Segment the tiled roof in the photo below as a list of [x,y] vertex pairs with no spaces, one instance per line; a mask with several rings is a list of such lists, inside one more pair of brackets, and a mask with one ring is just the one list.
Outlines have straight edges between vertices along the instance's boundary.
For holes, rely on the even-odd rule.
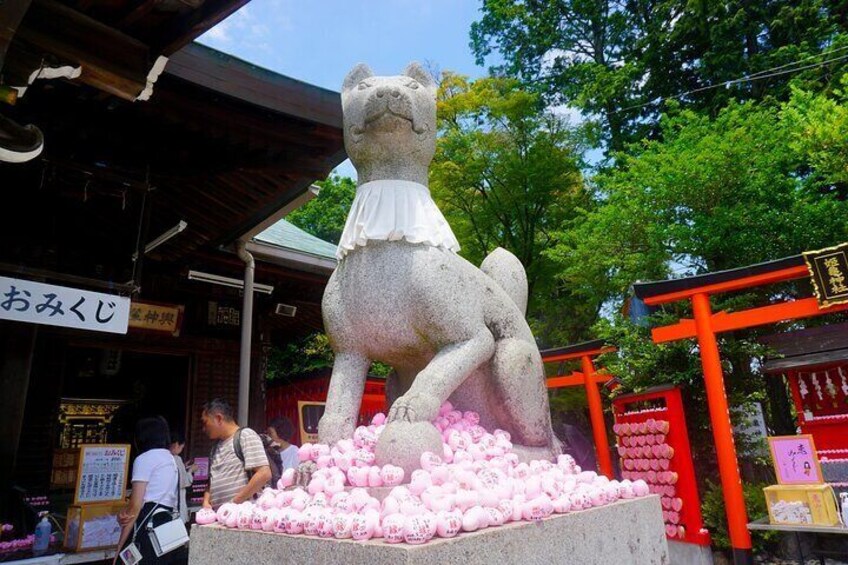
[[271,245],[292,251],[335,261],[336,245],[325,241],[308,233],[285,220],[283,218],[253,238],[255,241]]

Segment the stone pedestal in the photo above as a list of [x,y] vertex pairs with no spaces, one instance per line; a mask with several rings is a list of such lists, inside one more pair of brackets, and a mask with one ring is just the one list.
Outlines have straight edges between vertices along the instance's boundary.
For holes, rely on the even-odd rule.
[[609,506],[563,515],[556,515],[537,523],[520,522],[460,535],[451,539],[434,539],[424,545],[387,544],[379,540],[361,542],[227,529],[216,526],[192,527],[189,565],[278,565],[286,563],[310,563],[355,565],[392,564],[414,564],[439,565],[448,563],[505,565],[514,563],[548,565],[556,563],[582,565],[670,565],[659,497],[651,496],[641,499],[619,502]]

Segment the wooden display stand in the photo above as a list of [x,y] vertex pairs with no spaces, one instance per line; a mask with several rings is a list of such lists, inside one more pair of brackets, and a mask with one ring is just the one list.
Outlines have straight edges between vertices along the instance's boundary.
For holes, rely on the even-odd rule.
[[[836,499],[831,486],[824,484],[817,485],[775,485],[763,488],[769,514],[769,520],[770,524],[787,525],[804,525],[835,526],[840,523],[836,504]],[[773,506],[780,501],[789,502],[800,502],[810,509],[811,522],[795,522],[781,521],[774,515]]]
[[117,520],[118,513],[125,507],[125,502],[117,502],[97,503],[78,505],[73,505],[68,508],[64,539],[64,547],[66,551],[81,552],[115,548],[120,535],[121,528]]
[[[680,390],[675,386],[654,388],[642,393],[621,395],[613,400],[613,406],[623,478],[647,480],[652,493],[661,495],[667,529],[666,534],[669,539],[707,546],[711,543],[709,533],[704,529],[700,503]],[[661,459],[668,461],[660,466],[661,458],[646,452],[645,447],[649,450],[656,444],[658,436],[664,436],[662,444],[671,447],[671,456]],[[676,482],[671,484],[666,480],[660,480],[659,472],[671,472],[676,474]],[[662,427],[667,432],[641,430],[647,426],[649,420]],[[638,428],[635,433],[630,432],[634,426]],[[623,425],[630,429],[623,433]],[[648,435],[653,436],[649,444]]]
[[112,548],[116,547],[120,534],[120,527],[117,521],[117,515],[125,506],[126,487],[129,465],[130,444],[107,444],[105,445],[83,445],[79,447],[79,457],[74,494],[74,504],[68,508],[65,535],[65,549],[78,552]]

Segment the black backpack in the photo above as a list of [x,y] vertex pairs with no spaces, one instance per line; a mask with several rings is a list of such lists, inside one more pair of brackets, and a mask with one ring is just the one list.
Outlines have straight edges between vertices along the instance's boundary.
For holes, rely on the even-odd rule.
[[[280,457],[279,453],[270,442],[266,441],[260,436],[270,468],[272,476],[270,482],[271,486],[275,488],[282,474]],[[241,442],[241,435],[243,428],[239,428],[236,432],[233,438],[233,442],[234,452],[243,465],[245,461]]]

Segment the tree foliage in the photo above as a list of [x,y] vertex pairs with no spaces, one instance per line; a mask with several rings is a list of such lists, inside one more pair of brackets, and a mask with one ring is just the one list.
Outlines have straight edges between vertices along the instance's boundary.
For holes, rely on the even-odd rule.
[[346,218],[356,192],[356,184],[354,180],[347,177],[343,177],[333,174],[325,180],[316,183],[320,188],[319,195],[288,215],[286,219],[296,226],[319,238],[337,245],[345,224]]
[[[586,329],[597,311],[569,301],[567,293],[554,284],[551,261],[540,252],[552,244],[553,234],[564,229],[589,203],[579,166],[581,153],[580,135],[561,118],[543,109],[538,95],[522,89],[517,79],[485,78],[472,81],[458,75],[448,73],[443,76],[438,96],[438,128],[437,150],[430,174],[431,192],[461,242],[464,256],[477,265],[496,247],[506,248],[517,256],[526,269],[531,293],[530,317],[539,323],[552,307],[569,310],[572,331],[580,324]],[[555,325],[565,332],[563,321],[559,317]]]
[[843,178],[844,164],[827,156],[846,149],[844,114],[836,110],[830,98],[799,91],[785,104],[732,103],[714,119],[687,109],[666,115],[661,122],[662,140],[647,140],[630,147],[630,152],[619,156],[620,166],[594,177],[598,207],[585,213],[577,229],[562,232],[556,245],[545,253],[560,265],[559,273],[565,285],[586,290],[589,295],[597,292],[607,299],[623,299],[632,282],[732,268],[787,256],[848,240]]
[[[654,132],[663,99],[687,93],[682,99],[687,107],[714,114],[730,100],[760,99],[770,94],[784,100],[788,95],[787,81],[798,73],[765,72],[802,59],[806,64],[824,61],[828,56],[814,56],[847,45],[844,37],[838,35],[846,30],[845,11],[841,3],[826,0],[770,1],[733,0],[726,2],[689,2],[682,0],[558,0],[552,1],[484,0],[481,19],[472,25],[471,45],[480,65],[497,54],[494,73],[520,78],[544,94],[551,103],[568,104],[581,110],[587,118],[602,118],[607,146],[614,151],[623,150],[627,143]],[[802,72],[810,84],[827,85],[842,74],[845,61],[839,61]],[[759,73],[757,80],[735,82],[726,88],[712,89],[704,88]]]

